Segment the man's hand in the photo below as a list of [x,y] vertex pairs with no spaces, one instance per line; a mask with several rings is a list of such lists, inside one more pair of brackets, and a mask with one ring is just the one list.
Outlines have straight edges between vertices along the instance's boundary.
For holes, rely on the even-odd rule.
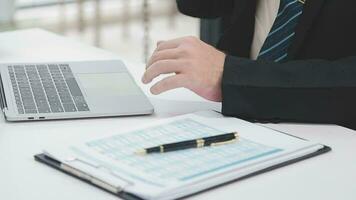
[[147,69],[142,79],[143,83],[147,84],[160,75],[165,74],[175,73],[175,75],[169,76],[158,82],[151,87],[151,92],[156,95],[169,90],[177,88],[184,87],[191,90],[202,97],[209,100],[218,102],[222,100],[221,87],[221,82],[224,64],[226,55],[222,52],[194,37],[185,37],[173,40],[158,42],[157,48],[147,64]]

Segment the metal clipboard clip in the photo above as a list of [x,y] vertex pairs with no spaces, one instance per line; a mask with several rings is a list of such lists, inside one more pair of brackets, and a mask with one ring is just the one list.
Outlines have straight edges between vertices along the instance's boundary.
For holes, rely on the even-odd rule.
[[[90,161],[85,160],[75,157],[70,157],[64,160],[65,162],[61,163],[60,168],[65,171],[75,176],[90,182],[95,185],[111,192],[117,194],[124,191],[126,187],[128,187],[134,185],[134,183],[124,178],[119,176],[119,175],[108,168],[104,166],[90,162]],[[92,167],[101,172],[103,172],[118,179],[121,182],[119,186],[111,183],[101,178],[95,177],[93,175],[89,174],[78,168],[71,165],[72,164],[69,164],[74,162],[79,162],[82,164]]]

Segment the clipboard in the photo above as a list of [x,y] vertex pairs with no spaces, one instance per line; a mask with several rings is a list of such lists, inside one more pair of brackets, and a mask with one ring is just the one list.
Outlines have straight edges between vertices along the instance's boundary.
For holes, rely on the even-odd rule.
[[[298,162],[326,153],[332,150],[331,147],[327,146],[324,145],[324,147],[313,153],[308,154],[301,157],[296,158],[264,169],[259,171],[257,171],[247,175],[234,180],[205,189],[201,191],[185,196],[178,199],[181,199],[189,197],[200,194],[204,192],[212,190],[216,188],[242,180],[251,177],[264,173]],[[44,154],[38,154],[34,156],[35,160],[46,165],[78,179],[82,181],[92,185],[100,189],[110,193],[116,196],[126,200],[145,200],[133,194],[123,191],[116,193],[113,192],[106,189],[105,188],[93,183],[93,182],[89,180],[74,174],[68,172],[60,168],[61,162],[60,162],[52,158],[51,158]]]

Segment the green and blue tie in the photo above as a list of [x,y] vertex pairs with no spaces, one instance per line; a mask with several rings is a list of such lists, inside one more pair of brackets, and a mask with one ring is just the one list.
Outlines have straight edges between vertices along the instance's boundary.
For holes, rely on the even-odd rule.
[[302,14],[305,1],[299,0],[281,0],[279,9],[278,14],[267,38],[262,47],[258,57],[259,60],[265,60],[277,62],[283,62],[287,61],[288,53],[288,49],[295,35],[295,29],[299,18]]

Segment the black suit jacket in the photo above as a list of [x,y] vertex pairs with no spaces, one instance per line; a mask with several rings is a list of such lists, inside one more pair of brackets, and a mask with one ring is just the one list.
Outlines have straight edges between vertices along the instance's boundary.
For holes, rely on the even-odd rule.
[[318,123],[331,123],[356,128],[356,0],[307,0],[303,14],[296,29],[296,36],[288,51],[290,61],[283,63],[278,63],[262,61],[254,61],[249,59],[251,45],[253,38],[256,7],[257,0],[177,0],[179,10],[188,15],[203,18],[210,18],[223,17],[228,25],[225,29],[219,43],[218,48],[224,51],[228,54],[225,63],[222,84],[223,97],[222,108],[223,114],[255,121],[268,122],[295,122]]

